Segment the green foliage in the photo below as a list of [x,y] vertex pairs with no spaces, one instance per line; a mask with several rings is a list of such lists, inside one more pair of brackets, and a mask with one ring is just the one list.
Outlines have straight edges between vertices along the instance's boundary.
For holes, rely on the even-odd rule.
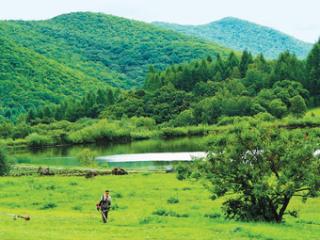
[[79,70],[86,75],[91,77],[118,87],[123,87],[142,86],[144,78],[150,64],[155,66],[158,69],[162,69],[168,65],[184,62],[196,58],[206,57],[209,54],[214,56],[217,52],[223,54],[229,51],[216,44],[196,39],[171,31],[163,30],[150,24],[141,22],[99,13],[79,12],[76,13],[64,14],[49,20],[43,21],[4,21],[0,22],[0,26],[2,34],[9,37],[16,42],[48,58],[58,61],[66,66]]
[[41,135],[37,133],[32,133],[26,137],[26,139],[28,146],[33,147],[40,147],[49,145],[53,142],[51,138],[45,135]]
[[319,99],[320,91],[319,93],[320,85],[320,39],[314,46],[308,56],[307,61],[306,67],[307,71],[307,75],[305,83],[305,87],[309,90],[312,96],[314,96],[313,103],[314,105],[319,104],[320,100]]
[[130,133],[129,129],[124,128],[124,126],[121,126],[121,122],[110,122],[104,119],[103,119],[94,124],[95,125],[88,126],[84,128],[77,131],[71,132],[69,136],[69,141],[73,142],[74,143],[88,143],[101,142],[118,141],[123,140],[130,139]]
[[0,176],[6,175],[9,172],[10,168],[9,162],[7,156],[6,151],[5,153],[4,147],[3,149],[0,145]]
[[170,29],[193,36],[195,36],[204,39],[213,41],[229,48],[241,51],[246,50],[246,49],[255,54],[263,53],[269,58],[276,58],[281,53],[287,50],[294,53],[301,58],[307,57],[308,52],[311,48],[311,44],[303,42],[285,34],[270,28],[262,26],[240,19],[229,17],[208,24],[196,26],[188,26],[164,23],[154,23],[157,25],[166,29]]
[[153,213],[153,215],[163,216],[167,216],[181,218],[186,218],[190,216],[187,214],[181,214],[177,213],[174,211],[167,210],[162,208],[160,208],[156,210]]
[[175,197],[171,197],[167,199],[167,203],[170,204],[175,204],[179,203],[179,199]]
[[179,137],[186,136],[188,135],[188,130],[185,128],[174,128],[169,127],[161,129],[161,137],[167,139]]
[[76,69],[73,69],[64,65],[57,59],[57,61],[47,58],[32,50],[21,46],[8,38],[3,37],[2,24],[0,22],[0,27],[2,34],[0,37],[0,51],[1,55],[0,64],[0,78],[1,82],[0,95],[2,96],[0,106],[0,115],[10,119],[16,120],[21,113],[25,113],[29,109],[35,109],[41,106],[51,103],[58,103],[68,96],[76,99],[88,91],[99,87],[106,86],[106,84],[84,74]]
[[178,180],[182,180],[186,179],[190,177],[192,173],[192,168],[189,164],[183,163],[179,163],[176,167],[175,169],[177,173],[176,177],[177,177]]
[[280,100],[282,99],[275,99],[271,101],[269,105],[269,108],[272,115],[278,118],[282,118],[287,112],[287,108],[285,104]]
[[48,123],[52,122],[56,120],[61,120],[76,121],[82,118],[97,118],[101,112],[106,106],[114,104],[115,99],[113,90],[109,88],[100,88],[100,89],[86,93],[85,96],[78,99],[67,99],[62,101],[57,105],[47,105],[41,108],[35,109],[30,109],[27,114],[26,119],[27,123],[33,124],[44,123]]
[[301,131],[289,132],[281,130],[268,129],[262,128],[254,124],[245,123],[234,127],[228,134],[221,137],[216,140],[213,145],[212,153],[205,162],[198,164],[197,168],[208,181],[209,187],[217,197],[225,195],[227,193],[233,193],[235,196],[224,201],[223,208],[226,217],[241,220],[255,220],[281,222],[291,199],[295,196],[300,196],[304,201],[308,198],[316,196],[320,191],[320,183],[318,178],[320,166],[319,158],[314,157],[313,153],[317,148],[316,142],[311,139],[305,140],[305,136]]
[[290,53],[291,52],[287,51],[285,52],[280,54],[275,64],[272,75],[270,80],[271,84],[275,83],[275,82],[288,79],[297,81],[304,82],[305,76],[305,63],[301,61],[299,61],[295,55]]
[[50,202],[45,204],[39,209],[44,210],[52,209],[58,207],[57,204]]
[[195,118],[192,110],[186,110],[177,115],[176,118],[173,120],[174,126],[185,126],[194,125],[195,123]]
[[244,78],[245,77],[248,70],[249,64],[251,64],[253,62],[252,55],[248,52],[245,50],[242,55],[239,67],[239,70],[242,78]]
[[77,157],[82,165],[87,166],[95,166],[96,164],[96,159],[95,161],[96,155],[96,153],[87,148],[86,148],[82,150],[77,154]]
[[307,107],[305,102],[303,98],[299,95],[296,96],[290,99],[290,112],[297,117],[303,117],[307,110]]

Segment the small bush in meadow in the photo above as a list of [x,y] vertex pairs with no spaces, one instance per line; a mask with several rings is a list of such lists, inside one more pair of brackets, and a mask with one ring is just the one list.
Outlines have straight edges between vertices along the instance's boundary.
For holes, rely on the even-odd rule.
[[114,193],[113,196],[115,198],[122,198],[124,196],[120,193]]
[[82,211],[82,207],[80,206],[75,206],[71,208],[74,210],[77,211]]
[[160,208],[156,210],[151,214],[159,216],[167,216],[181,218],[186,218],[190,216],[187,214],[180,214],[170,210],[162,209],[164,208]]
[[167,201],[168,204],[175,204],[179,203],[179,199],[175,197],[170,197]]
[[40,208],[42,210],[52,209],[57,207],[57,204],[50,202],[48,203],[47,203]]
[[179,163],[176,167],[177,176],[176,176],[178,180],[183,180],[188,178],[192,174],[192,170],[190,166],[188,164],[184,163]]
[[139,222],[139,224],[144,225],[144,224],[157,223],[161,223],[164,221],[160,218],[155,216],[147,216],[149,217],[142,218]]
[[220,218],[221,216],[221,214],[217,213],[208,213],[210,214],[205,214],[204,217],[212,219]]
[[49,185],[51,186],[47,186],[46,189],[49,190],[55,190],[56,188],[56,186],[54,185]]

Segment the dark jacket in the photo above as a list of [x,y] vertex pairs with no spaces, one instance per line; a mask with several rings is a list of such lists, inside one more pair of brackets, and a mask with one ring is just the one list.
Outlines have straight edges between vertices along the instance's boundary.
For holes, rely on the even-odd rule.
[[103,211],[109,211],[109,210],[111,207],[111,196],[108,196],[108,198],[105,198],[104,194],[101,198],[101,199],[98,205],[99,205],[100,209]]

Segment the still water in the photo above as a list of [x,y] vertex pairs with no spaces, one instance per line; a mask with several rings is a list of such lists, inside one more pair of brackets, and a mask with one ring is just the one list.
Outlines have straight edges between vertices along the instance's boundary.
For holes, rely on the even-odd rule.
[[[164,140],[158,139],[138,141],[132,143],[120,144],[112,144],[98,145],[94,144],[88,145],[47,148],[40,149],[12,150],[9,154],[15,162],[19,164],[30,164],[42,166],[59,166],[70,167],[81,166],[80,162],[78,158],[80,152],[84,149],[89,149],[95,152],[97,163],[102,166],[117,167],[121,167],[129,169],[145,169],[154,170],[171,167],[180,161],[185,161],[188,156],[196,154],[203,156],[204,152],[208,150],[208,144],[210,137],[194,137],[190,138],[183,138],[172,140]],[[116,157],[117,161],[112,160]]]

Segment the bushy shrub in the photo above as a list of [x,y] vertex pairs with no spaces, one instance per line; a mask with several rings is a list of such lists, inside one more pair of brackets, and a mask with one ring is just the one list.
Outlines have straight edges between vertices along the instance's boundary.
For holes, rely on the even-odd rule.
[[271,101],[269,105],[269,110],[272,115],[278,118],[280,118],[284,117],[287,113],[287,108],[286,104],[281,101],[281,99],[275,99]]
[[176,177],[177,177],[178,180],[183,180],[188,178],[189,177],[190,177],[193,172],[190,166],[186,163],[179,163],[176,167],[175,169],[177,173]]
[[307,107],[304,99],[299,95],[296,96],[290,99],[290,111],[294,116],[299,117],[303,117],[307,110]]
[[207,126],[203,125],[198,125],[200,126],[192,126],[188,127],[188,136],[203,136],[208,134],[209,130]]
[[82,165],[87,166],[95,166],[96,164],[96,159],[95,161],[96,154],[95,152],[87,148],[85,148],[78,153],[77,157]]
[[176,117],[173,121],[174,125],[177,126],[187,126],[195,124],[195,119],[193,115],[193,111],[189,109],[182,112],[178,115]]
[[167,203],[170,204],[175,204],[179,203],[179,199],[175,197],[169,197],[171,198],[167,199]]
[[155,120],[153,118],[145,117],[133,117],[129,120],[135,125],[135,127],[139,128],[143,128],[148,129],[150,130],[155,128],[156,124]]
[[232,124],[236,121],[234,120],[238,117],[222,116],[224,117],[219,118],[217,125],[219,126],[223,126]]
[[42,210],[46,210],[56,208],[57,206],[57,204],[50,202],[45,204],[40,208]]
[[103,141],[129,141],[131,138],[130,134],[130,130],[120,125],[120,122],[115,121],[113,122],[109,122],[105,119],[104,119],[90,126],[88,126],[82,129],[77,131],[71,132],[69,136],[69,140],[74,143],[91,143]]
[[78,211],[82,211],[82,206],[77,206],[79,205],[72,207],[73,210]]
[[32,133],[26,137],[26,139],[28,146],[33,147],[39,147],[44,146],[51,145],[53,142],[51,138],[47,136],[38,134],[39,133]]
[[221,216],[221,214],[217,213],[208,213],[210,214],[205,214],[204,217],[212,219],[220,218]]
[[271,121],[275,120],[275,117],[273,116],[269,113],[265,112],[262,112],[257,114],[253,117],[261,121]]
[[149,130],[145,131],[147,130],[135,130],[137,131],[132,131],[130,134],[132,140],[141,140],[150,139],[159,135],[159,131],[157,130],[152,130],[154,131]]
[[180,214],[170,210],[162,209],[164,208],[160,208],[156,210],[153,213],[153,215],[162,216],[167,216],[181,218],[185,218],[189,217],[189,214]]
[[170,127],[161,129],[161,137],[167,139],[179,137],[186,136],[188,135],[188,130],[185,128],[168,128]]

